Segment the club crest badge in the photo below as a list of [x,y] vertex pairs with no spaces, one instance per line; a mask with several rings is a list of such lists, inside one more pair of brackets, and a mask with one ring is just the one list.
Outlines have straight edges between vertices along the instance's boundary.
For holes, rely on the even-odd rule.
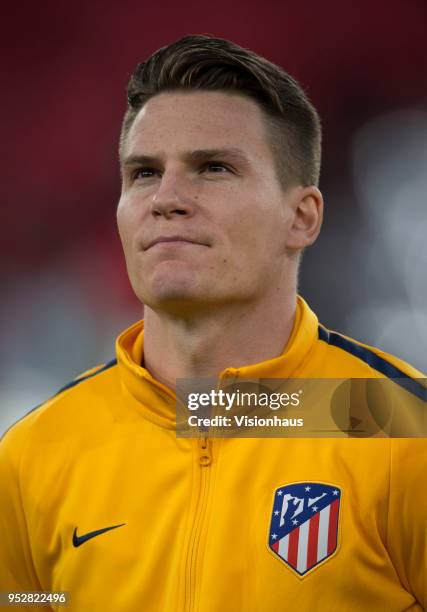
[[320,483],[305,482],[285,485],[275,491],[268,541],[268,545],[272,552],[276,555],[301,577],[334,554],[337,548],[339,515],[341,496],[341,490],[337,487]]

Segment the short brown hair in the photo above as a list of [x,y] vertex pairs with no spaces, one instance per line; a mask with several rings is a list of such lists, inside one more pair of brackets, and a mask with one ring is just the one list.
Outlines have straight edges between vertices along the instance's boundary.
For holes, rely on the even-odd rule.
[[308,185],[317,185],[319,180],[321,147],[321,130],[319,116],[299,84],[281,68],[264,58],[227,40],[201,35],[194,35],[184,37],[152,54],[145,62],[139,64],[132,75],[127,88],[128,106],[123,122],[120,140],[120,151],[122,155],[127,136],[136,116],[148,99],[160,93],[179,90],[187,91],[196,90],[222,91],[245,96],[255,100],[264,111],[279,177],[285,187],[295,184]]

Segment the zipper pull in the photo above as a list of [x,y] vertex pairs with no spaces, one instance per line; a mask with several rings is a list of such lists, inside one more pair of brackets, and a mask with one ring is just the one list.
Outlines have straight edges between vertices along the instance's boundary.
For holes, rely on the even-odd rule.
[[211,442],[207,437],[203,437],[198,439],[199,455],[199,464],[202,466],[208,466],[212,463],[211,446]]

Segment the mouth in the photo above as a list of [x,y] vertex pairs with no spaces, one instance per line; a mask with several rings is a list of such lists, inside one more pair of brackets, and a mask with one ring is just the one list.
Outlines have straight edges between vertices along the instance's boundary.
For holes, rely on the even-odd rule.
[[188,238],[180,236],[161,236],[154,239],[145,246],[143,250],[146,251],[152,248],[157,245],[169,246],[176,246],[190,244],[200,245],[205,246],[209,246],[204,243]]

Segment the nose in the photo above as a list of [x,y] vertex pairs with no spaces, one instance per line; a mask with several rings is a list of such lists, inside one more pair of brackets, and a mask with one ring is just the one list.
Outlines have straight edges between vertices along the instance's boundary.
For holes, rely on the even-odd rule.
[[153,215],[158,217],[162,216],[166,218],[171,218],[177,215],[190,215],[193,211],[189,186],[182,177],[178,177],[176,172],[170,173],[165,172],[163,175],[156,191],[152,197],[151,210]]

